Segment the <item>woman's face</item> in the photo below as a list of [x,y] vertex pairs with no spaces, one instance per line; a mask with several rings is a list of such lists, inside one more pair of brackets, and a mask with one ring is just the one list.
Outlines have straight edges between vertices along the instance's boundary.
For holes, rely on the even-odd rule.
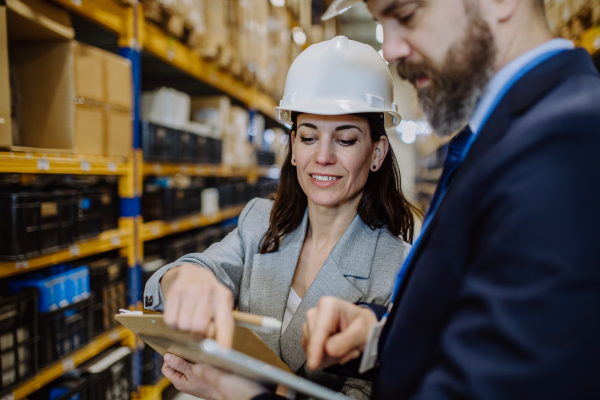
[[333,207],[341,205],[356,198],[361,195],[370,171],[379,169],[387,153],[388,145],[387,138],[383,135],[379,142],[373,143],[370,137],[370,129],[367,120],[361,117],[350,115],[327,116],[308,114],[299,114],[297,121],[297,132],[292,132],[292,164],[297,167],[298,180],[309,201],[317,205]]

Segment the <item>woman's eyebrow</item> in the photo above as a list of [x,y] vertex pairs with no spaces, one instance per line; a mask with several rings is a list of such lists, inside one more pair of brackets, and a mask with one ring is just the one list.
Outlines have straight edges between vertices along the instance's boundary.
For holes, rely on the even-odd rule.
[[340,131],[349,129],[353,129],[354,128],[358,130],[362,133],[362,131],[358,126],[354,125],[343,125],[336,127],[335,131]]
[[316,129],[318,128],[314,125],[309,123],[303,123],[298,126],[300,127],[305,126],[309,128],[317,130]]

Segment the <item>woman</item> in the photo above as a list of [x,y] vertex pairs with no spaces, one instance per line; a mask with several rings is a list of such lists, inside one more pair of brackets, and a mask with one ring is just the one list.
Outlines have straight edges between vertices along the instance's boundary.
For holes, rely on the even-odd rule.
[[[391,295],[395,275],[408,252],[414,233],[414,214],[421,214],[402,195],[397,163],[385,131],[399,122],[400,118],[392,101],[392,79],[386,64],[370,46],[339,37],[310,47],[295,60],[288,74],[284,99],[278,109],[280,118],[292,125],[290,140],[275,201],[253,199],[240,215],[238,227],[222,241],[213,245],[202,254],[190,254],[159,270],[148,282],[145,292],[146,305],[158,310],[164,305],[164,318],[168,324],[216,338],[221,344],[230,345],[233,327],[231,312],[235,298],[241,311],[273,317],[283,321],[282,332],[258,335],[296,373],[357,399],[369,398],[370,385],[363,381],[307,370],[301,340],[305,312],[326,295],[338,297],[354,303],[361,301],[386,304]],[[165,358],[164,374],[181,390],[199,397],[211,396],[197,370],[183,360],[171,356]]]

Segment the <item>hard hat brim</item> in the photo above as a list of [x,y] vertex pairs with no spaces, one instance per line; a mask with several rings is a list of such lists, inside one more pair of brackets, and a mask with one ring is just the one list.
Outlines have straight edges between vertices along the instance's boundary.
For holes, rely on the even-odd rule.
[[323,99],[325,100],[306,102],[295,102],[293,105],[276,107],[275,108],[280,120],[289,125],[292,125],[292,112],[313,114],[318,115],[340,115],[364,113],[383,113],[385,117],[384,125],[385,129],[391,129],[397,127],[401,121],[401,117],[400,113],[394,110],[387,110],[370,106],[365,102],[354,102],[339,100]]

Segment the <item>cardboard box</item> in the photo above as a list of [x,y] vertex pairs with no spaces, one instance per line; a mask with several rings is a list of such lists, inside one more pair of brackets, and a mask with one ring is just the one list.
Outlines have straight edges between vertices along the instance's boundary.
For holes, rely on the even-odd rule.
[[77,105],[75,112],[75,125],[76,147],[77,153],[88,155],[96,155],[100,156],[104,155],[105,147],[105,142],[106,120],[103,108],[87,106],[88,105]]
[[110,110],[106,110],[106,138],[104,154],[108,156],[121,157],[128,157],[132,147],[133,125],[130,114],[122,112]]
[[106,97],[104,81],[104,70],[103,65],[105,52],[97,48],[74,41],[72,43],[72,49],[74,56],[74,68],[75,96],[86,99],[101,102],[105,102]]
[[105,102],[117,106],[122,107],[129,112],[132,108],[133,97],[132,90],[132,69],[130,60],[112,53],[103,51],[105,87],[105,91],[106,95]]
[[[23,2],[16,0],[7,0],[5,6],[0,6],[0,148],[21,151],[29,151],[33,148],[49,152],[62,153],[73,152],[75,146],[73,134],[73,95],[74,89],[71,69],[72,63],[69,40],[75,36],[67,12],[51,4],[35,0],[27,0]],[[13,140],[11,109],[12,105],[10,82],[9,55],[12,72],[20,92],[20,103],[13,106],[20,108],[14,113],[21,116],[20,127],[20,146],[16,146]]]

